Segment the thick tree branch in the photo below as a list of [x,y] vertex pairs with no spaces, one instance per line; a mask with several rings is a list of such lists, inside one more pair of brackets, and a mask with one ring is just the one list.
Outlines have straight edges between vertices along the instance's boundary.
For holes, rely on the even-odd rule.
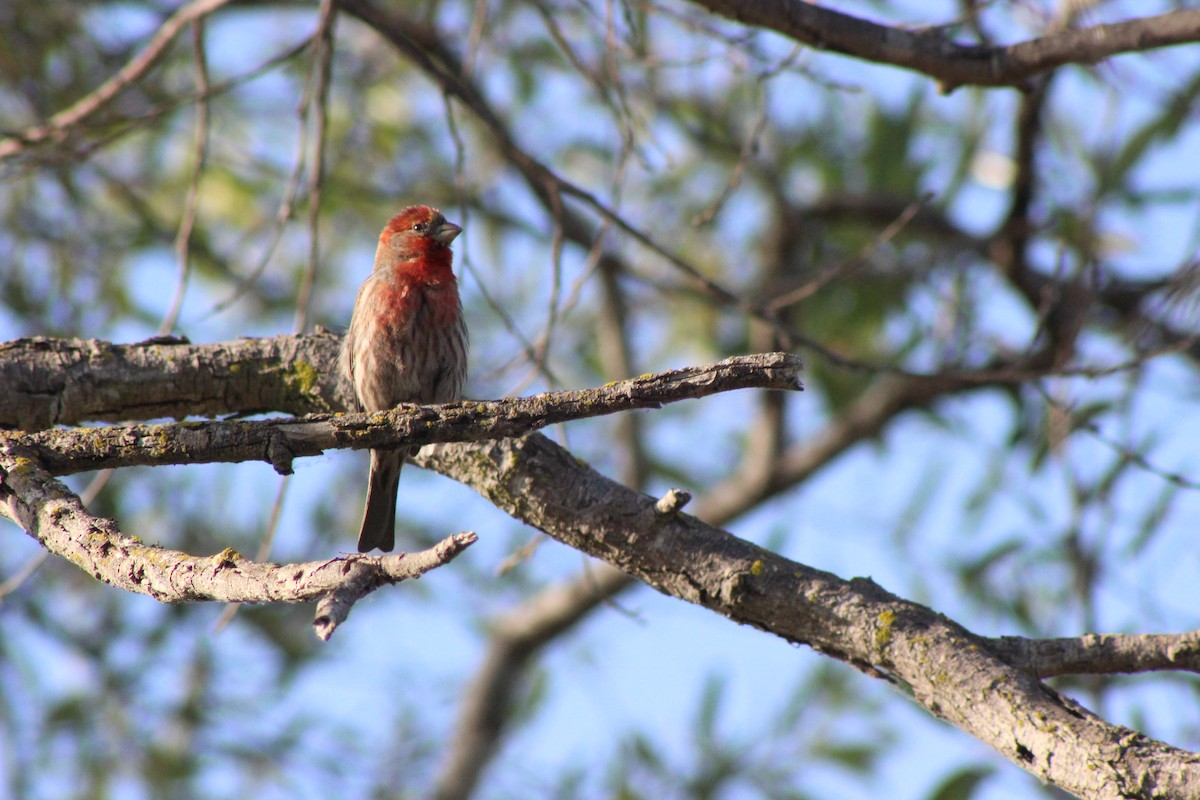
[[1108,723],[996,656],[987,640],[924,607],[893,596],[866,578],[847,581],[790,561],[682,514],[666,519],[654,511],[655,499],[620,486],[591,470],[546,438],[537,434],[467,447],[443,445],[423,450],[421,463],[466,483],[508,513],[572,547],[602,559],[663,592],[710,609],[737,622],[772,632],[789,641],[803,643],[872,674],[902,684],[931,712],[997,749],[1021,768],[1072,793],[1091,798],[1179,797],[1200,795],[1200,757]]
[[329,366],[335,364],[341,337],[330,333],[240,340],[195,346],[182,339],[160,338],[134,344],[115,344],[98,340],[31,338],[0,343],[0,427],[29,431],[90,421],[118,422],[122,420],[283,411],[299,414],[326,411],[345,407],[338,397],[337,372]]
[[317,562],[283,565],[252,562],[230,549],[206,558],[145,544],[120,532],[115,522],[89,514],[78,497],[39,466],[32,452],[10,443],[0,447],[0,510],[52,552],[62,556],[99,581],[167,603],[206,601],[249,603],[282,602],[293,603],[319,600],[314,626],[319,636],[326,640],[346,617],[354,602],[381,587],[415,578],[451,560],[478,539],[474,533],[457,533],[425,551],[376,557],[352,554]]
[[587,390],[554,392],[528,397],[483,402],[467,401],[436,406],[403,405],[392,411],[373,414],[310,415],[298,420],[226,421],[155,424],[0,434],[0,439],[21,444],[51,473],[56,475],[127,466],[267,461],[283,474],[289,474],[293,458],[318,455],[327,449],[342,447],[358,449],[452,441],[466,441],[518,435],[552,424],[640,408],[655,408],[667,403],[744,388],[799,389],[800,358],[789,354],[776,353],[734,357],[712,364],[644,376]]
[[[520,683],[523,668],[552,635],[560,635],[612,597],[637,583],[632,577],[603,564],[561,586],[554,587],[500,618],[496,623],[498,633],[514,627],[521,635],[493,635],[481,669],[474,677],[460,711],[453,744],[439,774],[436,793],[437,800],[460,800],[469,797],[487,762],[495,752],[504,718]],[[713,525],[724,525],[768,499],[803,482],[852,447],[877,435],[892,419],[908,410],[927,407],[944,397],[987,386],[975,380],[933,382],[923,379],[885,377],[878,381],[815,436],[778,453],[765,467],[749,463],[712,487],[695,503],[695,516]],[[1015,661],[1014,666],[1030,669],[1026,661]],[[1031,640],[1015,639],[1020,644]]]
[[1092,64],[1121,53],[1152,49],[1200,41],[1200,10],[1184,9],[1150,17],[1065,31],[1010,45],[992,46],[956,43],[948,39],[945,27],[933,27],[915,30],[875,23],[801,0],[691,0],[699,6],[748,25],[769,29],[811,46],[878,63],[888,64],[928,75],[937,80],[946,93],[961,85],[1002,86],[1021,86],[1034,75],[1069,63]]

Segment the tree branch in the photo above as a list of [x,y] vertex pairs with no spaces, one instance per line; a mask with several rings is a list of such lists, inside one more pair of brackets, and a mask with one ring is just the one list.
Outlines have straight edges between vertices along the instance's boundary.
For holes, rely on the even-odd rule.
[[99,340],[30,338],[0,343],[0,427],[29,431],[90,421],[116,422],[121,420],[287,411],[298,414],[328,411],[344,407],[334,368],[341,337],[328,332],[309,335],[237,340],[215,344],[191,345],[186,339],[158,338],[135,344],[115,344]]
[[876,23],[801,0],[691,0],[697,5],[741,23],[776,31],[803,44],[878,63],[888,64],[928,75],[937,80],[945,93],[963,85],[1020,87],[1034,75],[1069,63],[1092,64],[1124,52],[1143,51],[1200,40],[1200,10],[1185,9],[1154,16],[1060,32],[1006,46],[963,44],[948,40],[944,26],[912,30]]
[[1200,673],[1200,630],[1179,634],[1090,634],[1079,637],[1040,639],[1006,636],[989,639],[989,646],[1000,657],[1014,666],[1041,677],[1069,675],[1086,675],[1159,671],[1184,671]]
[[121,533],[115,522],[89,514],[78,497],[41,467],[31,451],[9,442],[0,445],[0,509],[54,554],[59,554],[99,581],[167,603],[206,601],[249,603],[280,602],[294,603],[319,600],[313,625],[320,638],[327,639],[348,614],[354,602],[381,587],[417,577],[448,562],[477,540],[476,533],[456,533],[426,551],[383,556],[346,555],[322,561],[285,565],[255,563],[229,548],[211,557],[199,557],[147,544]]
[[649,375],[585,390],[552,392],[529,397],[480,402],[468,401],[432,406],[404,404],[389,412],[370,414],[320,414],[292,420],[190,422],[8,433],[0,432],[0,439],[22,445],[52,474],[61,475],[100,469],[132,466],[266,461],[282,474],[290,474],[293,459],[340,447],[359,449],[473,440],[520,435],[552,424],[641,408],[654,408],[673,402],[743,388],[798,389],[801,360],[792,354],[776,353],[734,357],[712,364]]
[[1102,720],[993,653],[990,642],[925,607],[896,597],[866,578],[847,581],[778,556],[682,513],[666,519],[654,510],[655,500],[606,479],[540,434],[524,437],[460,447],[445,444],[423,450],[419,463],[468,484],[498,507],[567,545],[604,560],[665,593],[797,643],[803,643],[874,676],[905,686],[927,710],[998,750],[1023,769],[1074,794],[1091,798],[1179,797],[1200,795],[1200,758]]
[[178,10],[159,27],[147,45],[118,71],[94,90],[66,109],[55,114],[44,124],[18,133],[0,140],[0,162],[20,153],[28,147],[48,141],[58,141],[66,138],[74,128],[84,123],[110,104],[115,97],[144,76],[158,62],[181,31],[189,24],[214,12],[231,0],[193,0]]

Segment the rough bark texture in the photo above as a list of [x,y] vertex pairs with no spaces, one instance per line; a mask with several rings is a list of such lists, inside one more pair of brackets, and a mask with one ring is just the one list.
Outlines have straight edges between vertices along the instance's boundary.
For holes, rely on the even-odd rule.
[[248,414],[285,410],[297,414],[328,411],[342,406],[329,401],[339,396],[337,373],[325,367],[335,361],[341,337],[326,332],[307,336],[282,336],[197,345],[178,339],[154,339],[134,344],[115,344],[99,340],[30,338],[0,343],[0,427],[29,431],[89,421],[111,422],[233,413]]

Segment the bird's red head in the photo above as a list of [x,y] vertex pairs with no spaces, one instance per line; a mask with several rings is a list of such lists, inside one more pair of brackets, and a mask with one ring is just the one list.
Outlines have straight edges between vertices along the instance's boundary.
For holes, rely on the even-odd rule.
[[426,246],[436,245],[447,246],[461,231],[461,227],[447,221],[440,211],[434,208],[424,205],[407,207],[392,218],[384,228],[379,241],[395,246],[397,237],[405,241],[410,241],[415,245],[422,243]]
[[439,274],[451,274],[452,257],[449,245],[462,230],[460,226],[447,221],[440,211],[431,207],[422,205],[404,208],[387,223],[380,236],[376,259],[376,269],[398,268],[407,273],[417,272],[433,277]]

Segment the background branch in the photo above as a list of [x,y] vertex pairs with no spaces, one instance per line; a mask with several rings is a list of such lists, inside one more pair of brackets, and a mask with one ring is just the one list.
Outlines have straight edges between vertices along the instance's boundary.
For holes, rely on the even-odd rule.
[[810,46],[876,62],[913,70],[935,78],[946,92],[963,85],[998,86],[1022,86],[1031,76],[1069,63],[1092,64],[1117,54],[1200,41],[1200,10],[1183,9],[1159,15],[1057,33],[1006,46],[962,44],[951,41],[944,26],[908,30],[898,26],[878,24],[801,0],[767,0],[758,3],[741,0],[693,0],[697,5],[748,25],[774,30]]
[[55,114],[44,124],[17,133],[0,140],[0,161],[21,153],[31,145],[64,139],[70,134],[71,130],[85,123],[108,106],[115,97],[150,71],[160,59],[178,35],[187,25],[212,13],[232,0],[193,0],[178,10],[159,27],[148,44],[123,67],[94,90],[67,108]]

